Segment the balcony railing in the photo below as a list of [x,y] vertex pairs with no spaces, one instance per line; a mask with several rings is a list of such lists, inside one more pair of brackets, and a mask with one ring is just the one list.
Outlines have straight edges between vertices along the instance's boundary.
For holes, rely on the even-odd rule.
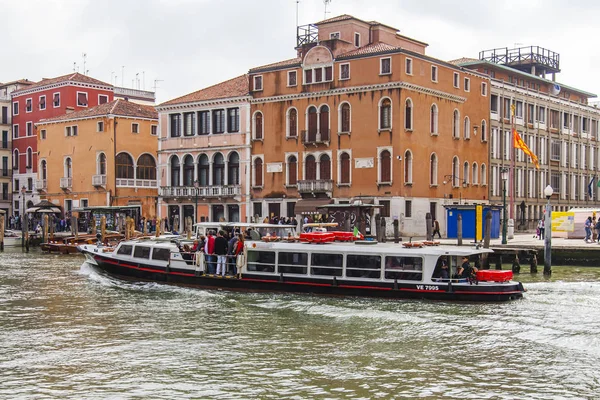
[[68,177],[62,177],[60,180],[60,187],[63,189],[70,189],[72,186],[72,178]]
[[92,178],[92,182],[93,186],[97,187],[106,185],[106,175],[102,174],[100,175],[93,175]]
[[117,187],[124,187],[145,188],[158,188],[157,180],[142,179],[130,178],[117,178],[116,183]]
[[8,177],[12,176],[13,172],[13,170],[9,168],[10,169],[0,169],[0,177]]
[[328,143],[330,140],[330,130],[329,129],[325,130],[321,130],[321,132],[310,132],[306,130],[301,131],[301,140],[303,144],[307,145],[315,145],[321,143]]
[[227,186],[203,186],[199,187],[187,186],[173,186],[161,187],[158,194],[163,197],[194,197],[196,196],[205,198],[232,197],[241,195],[241,185],[229,185]]
[[[46,191],[47,189],[47,180],[45,179],[39,179],[41,180],[36,180],[35,185],[35,189],[39,191]],[[62,181],[61,182],[62,184]]]
[[333,189],[333,180],[298,180],[298,193],[331,193]]

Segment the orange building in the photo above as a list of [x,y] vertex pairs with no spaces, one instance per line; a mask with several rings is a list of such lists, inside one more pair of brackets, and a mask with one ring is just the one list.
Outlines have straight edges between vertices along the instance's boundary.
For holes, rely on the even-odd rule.
[[158,117],[154,107],[137,104],[119,99],[89,109],[41,121],[36,124],[39,150],[38,187],[42,197],[61,207],[68,213],[71,209],[98,206],[139,206],[137,216],[156,217],[157,186],[156,163],[158,144]]
[[487,203],[488,123],[490,109],[489,92],[490,82],[488,76],[424,55],[427,44],[398,34],[397,29],[375,22],[366,22],[346,14],[299,29],[297,58],[249,70],[252,97],[252,213],[261,217],[276,215],[290,216],[315,211],[319,205],[332,202],[343,204],[360,200],[381,205],[381,215],[399,220],[402,235],[425,235],[425,214],[431,212],[444,228],[443,205],[451,203]]

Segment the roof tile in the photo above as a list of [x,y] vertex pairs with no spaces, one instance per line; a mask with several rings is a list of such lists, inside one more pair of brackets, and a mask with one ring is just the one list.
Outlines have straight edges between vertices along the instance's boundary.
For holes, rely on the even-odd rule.
[[217,84],[183,96],[170,100],[159,105],[159,107],[164,106],[188,103],[227,98],[240,97],[249,95],[249,79],[247,74],[245,74],[240,76]]
[[67,114],[52,118],[40,120],[40,123],[47,123],[74,120],[75,119],[89,118],[98,116],[111,115],[152,119],[158,119],[158,114],[153,106],[148,106],[135,103],[120,99],[116,99],[111,102],[102,104],[91,108]]
[[382,42],[378,42],[364,46],[346,53],[338,55],[337,59],[343,58],[362,55],[366,55],[396,50],[401,50],[401,47],[393,46]]
[[40,81],[18,91],[14,92],[16,94],[23,90],[29,90],[46,86],[53,84],[70,81],[73,82],[92,84],[105,86],[112,87],[113,85],[107,83],[93,78],[89,76],[78,73],[73,73],[61,76],[53,78],[45,78]]

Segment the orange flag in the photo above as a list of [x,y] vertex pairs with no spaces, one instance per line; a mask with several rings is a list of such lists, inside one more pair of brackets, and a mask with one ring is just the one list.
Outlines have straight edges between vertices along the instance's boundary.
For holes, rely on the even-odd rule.
[[530,157],[537,169],[539,169],[539,164],[537,156],[532,152],[522,139],[516,130],[517,129],[513,129],[513,147],[521,150]]

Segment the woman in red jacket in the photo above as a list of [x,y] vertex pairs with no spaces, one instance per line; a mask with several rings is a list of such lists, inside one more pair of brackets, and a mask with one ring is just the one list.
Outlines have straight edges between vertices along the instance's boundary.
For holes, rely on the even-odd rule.
[[240,258],[239,258],[241,253],[243,257],[244,243],[244,236],[240,233],[239,232],[238,237],[238,238],[234,252],[236,262],[235,263],[235,269],[234,273],[236,276],[239,272],[239,267],[241,267],[240,263],[242,262]]

